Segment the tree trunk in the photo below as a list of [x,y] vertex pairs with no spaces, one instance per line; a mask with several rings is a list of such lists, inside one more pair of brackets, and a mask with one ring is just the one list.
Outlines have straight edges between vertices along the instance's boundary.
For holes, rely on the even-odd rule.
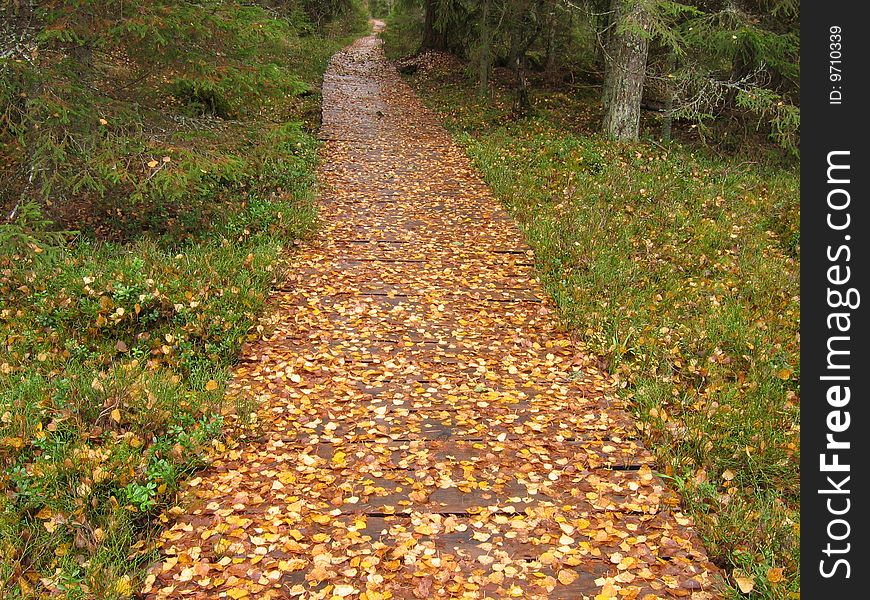
[[441,51],[446,50],[446,33],[439,31],[436,25],[437,17],[438,0],[425,0],[424,9],[424,30],[421,50],[437,50]]
[[636,140],[639,134],[640,107],[643,91],[649,43],[648,32],[650,21],[642,0],[613,0],[612,7],[614,22],[611,33],[610,53],[607,58],[608,66],[605,75],[604,98],[605,113],[603,123],[603,131],[610,137],[622,140]]
[[531,110],[531,102],[528,85],[528,79],[526,74],[525,59],[523,55],[516,58],[515,70],[516,80],[516,95],[514,109],[514,113],[519,116],[525,116]]
[[671,142],[671,135],[673,119],[674,95],[674,90],[670,79],[675,66],[674,54],[672,50],[668,50],[668,56],[666,61],[665,76],[665,99],[664,114],[662,124],[662,138],[664,142]]
[[[591,3],[591,7],[594,12],[594,16],[592,20],[596,34],[596,41],[594,59],[594,64],[598,72],[606,75],[607,65],[607,58],[610,54],[611,27],[612,19],[609,8],[611,0],[595,0]],[[569,14],[573,17],[574,11],[569,11]]]
[[479,74],[479,82],[478,95],[482,98],[486,97],[489,92],[489,76],[491,57],[491,45],[489,20],[489,16],[491,0],[483,0],[480,27],[481,47],[480,51]]
[[545,64],[544,69],[548,76],[552,76],[555,70],[556,58],[556,34],[558,22],[555,5],[550,5],[547,10],[546,27],[547,30],[546,35]]
[[510,66],[514,72],[516,85],[516,93],[514,107],[514,113],[520,116],[525,115],[531,107],[526,70],[526,55],[527,46],[523,45],[524,22],[526,13],[529,8],[529,0],[515,0],[511,4],[510,20],[511,30],[509,52],[508,58]]

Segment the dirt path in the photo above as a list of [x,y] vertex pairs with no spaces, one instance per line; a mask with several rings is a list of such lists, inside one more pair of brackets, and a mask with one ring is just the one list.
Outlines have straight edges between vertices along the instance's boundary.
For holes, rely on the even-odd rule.
[[608,394],[611,383],[567,335],[558,332],[552,308],[534,277],[533,258],[519,233],[446,133],[382,57],[377,37],[363,38],[335,57],[324,83],[323,236],[300,254],[292,276],[275,296],[275,332],[248,350],[234,378],[234,388],[259,402],[260,436],[240,443],[189,485],[194,503],[160,539],[164,558],[150,575],[147,598],[586,598],[710,598],[714,572],[671,491],[651,470],[652,456],[636,439],[632,419]]

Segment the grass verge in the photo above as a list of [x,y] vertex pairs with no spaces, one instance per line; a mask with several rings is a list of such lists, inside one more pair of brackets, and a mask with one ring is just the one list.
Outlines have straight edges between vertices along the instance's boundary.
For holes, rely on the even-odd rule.
[[[165,93],[165,78],[137,89],[135,97],[106,100],[116,112],[135,115],[136,127],[117,127],[111,115],[93,129],[76,133],[99,152],[79,155],[71,176],[87,172],[92,179],[66,189],[68,204],[60,214],[63,225],[78,225],[82,233],[60,232],[46,219],[43,204],[21,202],[15,222],[0,224],[0,519],[0,597],[129,598],[139,589],[143,569],[154,557],[148,538],[158,525],[154,517],[175,504],[180,482],[208,462],[209,452],[220,451],[233,422],[249,409],[223,397],[225,384],[242,343],[258,336],[257,321],[273,282],[287,266],[288,249],[316,227],[314,175],[318,144],[314,136],[319,104],[318,84],[329,57],[365,25],[358,10],[322,33],[289,38],[277,68],[297,83],[298,93],[280,86],[232,90],[246,114],[224,119],[174,98],[154,112],[138,106]],[[220,9],[237,19],[251,19],[278,32],[274,39],[291,32],[277,16],[249,6],[210,2],[206,8],[184,4],[184,10]],[[26,158],[18,141],[3,137],[4,158],[12,162]],[[256,51],[243,60],[258,62]],[[195,24],[215,18],[211,12]]]
[[534,251],[541,279],[558,306],[563,322],[605,359],[638,418],[638,427],[658,457],[660,471],[680,491],[713,560],[725,569],[732,598],[744,598],[751,583],[751,598],[799,598],[799,253],[799,179],[796,168],[743,157],[716,157],[704,149],[647,141],[632,144],[614,143],[596,134],[601,110],[594,99],[577,90],[537,89],[533,115],[517,121],[511,115],[510,75],[497,70],[491,99],[476,100],[476,86],[459,62],[449,69],[422,69],[408,81],[455,135],[495,193],[519,223]]

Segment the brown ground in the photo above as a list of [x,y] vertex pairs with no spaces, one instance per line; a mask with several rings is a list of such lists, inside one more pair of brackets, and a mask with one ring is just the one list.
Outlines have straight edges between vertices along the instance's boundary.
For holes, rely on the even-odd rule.
[[718,598],[712,590],[717,575],[671,490],[651,471],[652,455],[636,440],[632,418],[611,397],[612,382],[574,340],[559,331],[551,306],[535,279],[532,256],[521,236],[459,149],[384,59],[376,36],[361,39],[335,57],[324,83],[323,235],[297,256],[292,276],[275,296],[275,331],[248,350],[233,379],[236,392],[257,400],[260,434],[235,446],[189,484],[190,506],[161,537],[162,561],[153,566],[145,591],[147,598],[552,598]]

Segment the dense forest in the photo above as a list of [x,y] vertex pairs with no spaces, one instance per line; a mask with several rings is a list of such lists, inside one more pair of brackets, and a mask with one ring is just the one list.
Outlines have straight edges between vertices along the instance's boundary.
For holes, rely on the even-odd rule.
[[659,129],[654,136],[668,139],[674,120],[696,125],[702,135],[744,137],[761,132],[790,152],[797,153],[799,125],[799,3],[790,0],[750,2],[669,2],[640,0],[596,1],[544,0],[518,0],[469,2],[446,0],[407,3],[402,0],[380,0],[371,3],[373,14],[400,16],[399,23],[414,28],[420,49],[443,50],[462,56],[475,72],[479,94],[487,95],[492,67],[506,67],[512,72],[516,112],[528,112],[536,79],[566,83],[590,83],[598,86],[605,111],[603,129],[618,139],[637,139],[640,108],[658,113]]
[[257,417],[249,401],[225,402],[226,384],[243,344],[259,337],[269,291],[289,269],[287,254],[318,233],[316,176],[321,79],[331,55],[369,31],[368,17],[385,20],[384,47],[389,58],[462,146],[526,235],[543,282],[565,325],[597,353],[635,411],[641,436],[654,447],[663,475],[679,493],[735,597],[799,599],[799,220],[799,3],[795,0],[251,0],[0,0],[0,442],[0,597],[130,598],[156,554],[150,537],[171,518],[181,486]]

